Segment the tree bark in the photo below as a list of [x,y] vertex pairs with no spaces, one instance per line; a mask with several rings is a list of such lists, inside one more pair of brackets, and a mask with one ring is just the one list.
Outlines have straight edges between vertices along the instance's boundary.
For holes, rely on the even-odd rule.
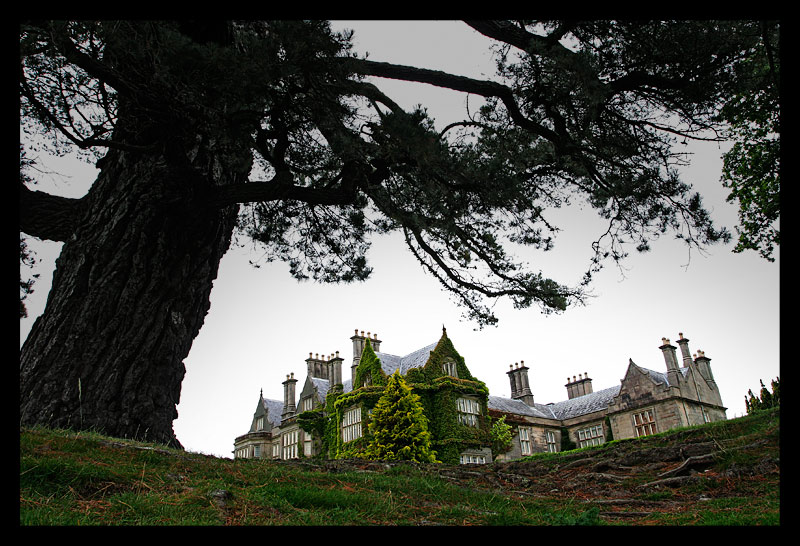
[[[55,427],[98,431],[115,437],[134,438],[181,447],[172,429],[185,370],[183,363],[210,307],[209,296],[222,256],[228,248],[236,219],[236,206],[219,207],[207,206],[204,188],[212,180],[190,175],[185,167],[178,168],[162,155],[147,155],[111,150],[103,160],[100,175],[84,201],[81,217],[59,255],[45,311],[34,325],[20,353],[20,425],[42,424]],[[228,183],[250,168],[224,169],[213,155],[204,155],[205,166]]]

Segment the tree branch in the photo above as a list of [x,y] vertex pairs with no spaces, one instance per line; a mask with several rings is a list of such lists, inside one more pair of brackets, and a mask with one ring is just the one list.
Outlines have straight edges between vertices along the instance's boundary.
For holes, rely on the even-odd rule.
[[346,58],[342,61],[348,63],[350,69],[359,74],[428,84],[440,87],[487,97],[495,97],[501,100],[506,107],[513,121],[521,127],[557,144],[561,141],[559,135],[550,129],[524,116],[517,105],[511,89],[499,83],[454,75],[440,71],[381,62],[350,58]]
[[66,241],[73,233],[79,217],[84,207],[84,200],[51,195],[45,192],[30,190],[20,181],[19,195],[20,213],[20,231],[39,238],[61,242]]
[[232,185],[214,187],[212,201],[215,206],[222,207],[238,203],[259,202],[267,202],[281,200],[297,200],[313,205],[347,205],[355,202],[356,192],[353,188],[349,188],[345,185],[335,188],[313,188],[280,183],[274,180],[270,181],[258,181]]

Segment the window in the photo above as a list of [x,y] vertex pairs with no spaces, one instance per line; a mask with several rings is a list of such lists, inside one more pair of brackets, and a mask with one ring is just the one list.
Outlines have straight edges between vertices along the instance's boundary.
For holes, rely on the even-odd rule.
[[298,457],[298,450],[299,430],[295,429],[282,434],[282,445],[283,443],[282,456],[283,459],[293,459]]
[[547,430],[545,434],[546,434],[547,451],[550,452],[557,452],[556,439],[555,432],[551,430]]
[[311,397],[307,397],[309,398],[304,398],[301,403],[301,411],[311,411],[313,408],[313,398]]
[[457,404],[458,419],[460,423],[469,426],[478,427],[478,417],[480,414],[480,408],[478,403],[476,400],[468,398],[459,398],[456,400]]
[[602,424],[598,424],[590,427],[578,430],[578,447],[585,447],[599,445],[604,442],[604,437]]
[[254,448],[254,457],[258,458],[261,454],[261,446],[259,445],[255,445]]
[[257,418],[256,423],[256,431],[260,431],[264,429],[264,418],[265,417],[261,416]]
[[272,454],[273,458],[280,458],[280,444],[279,442],[275,442],[274,444],[273,442],[273,447]]
[[342,438],[345,443],[356,439],[362,437],[361,418],[361,406],[356,406],[345,411],[342,422]]
[[532,455],[530,436],[530,429],[527,427],[519,427],[519,439],[521,451],[521,455]]
[[451,358],[447,358],[442,365],[442,370],[444,374],[453,377],[457,377],[457,367],[455,361]]
[[486,464],[486,458],[484,455],[468,454],[460,454],[460,464]]
[[648,409],[638,413],[633,414],[633,421],[636,437],[646,436],[657,432],[656,426],[654,418],[654,414],[652,409]]

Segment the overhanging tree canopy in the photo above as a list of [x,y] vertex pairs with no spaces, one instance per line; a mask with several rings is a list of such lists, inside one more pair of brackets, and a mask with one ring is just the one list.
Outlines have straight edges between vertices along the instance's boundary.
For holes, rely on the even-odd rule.
[[[730,237],[714,226],[698,195],[676,176],[675,138],[713,136],[721,106],[740,86],[735,69],[758,47],[758,27],[746,22],[466,22],[498,43],[498,77],[491,81],[357,58],[349,52],[349,38],[319,21],[235,22],[104,21],[100,22],[33,22],[20,25],[20,100],[22,128],[31,134],[52,136],[52,145],[96,154],[99,176],[84,199],[66,199],[35,191],[20,168],[20,232],[64,242],[46,307],[20,352],[21,422],[99,429],[112,434],[178,444],[172,432],[186,355],[202,324],[219,262],[236,231],[265,246],[268,258],[287,261],[293,276],[335,283],[365,280],[371,271],[365,257],[371,234],[400,231],[411,251],[480,325],[493,324],[492,300],[509,297],[517,307],[539,306],[545,312],[560,311],[583,298],[583,286],[565,286],[515,262],[508,243],[550,249],[556,229],[545,213],[573,199],[587,200],[608,223],[594,244],[596,254],[585,281],[604,258],[622,259],[626,242],[643,251],[652,238],[670,231],[694,247]],[[486,98],[486,105],[438,134],[424,110],[404,111],[367,76],[420,82]]]

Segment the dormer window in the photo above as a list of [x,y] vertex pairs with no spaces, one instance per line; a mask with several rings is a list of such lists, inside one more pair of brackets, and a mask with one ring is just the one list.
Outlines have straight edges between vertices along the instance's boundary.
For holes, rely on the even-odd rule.
[[457,369],[456,362],[451,358],[446,358],[442,365],[442,370],[445,376],[446,375],[458,378],[457,377]]
[[261,416],[257,418],[256,423],[256,431],[260,431],[264,429],[264,418],[265,417]]

